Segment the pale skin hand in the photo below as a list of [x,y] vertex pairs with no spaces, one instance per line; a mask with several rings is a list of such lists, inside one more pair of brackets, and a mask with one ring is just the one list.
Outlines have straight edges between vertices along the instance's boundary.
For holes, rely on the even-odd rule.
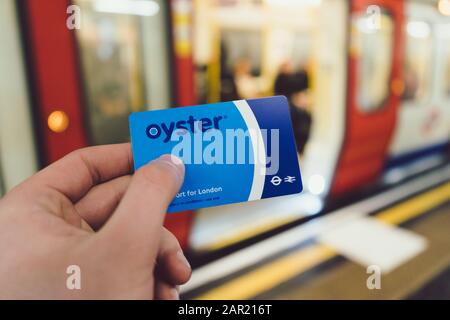
[[[132,176],[132,159],[130,144],[121,144],[83,149],[69,155],[38,173],[14,189],[0,200],[0,299],[153,299],[178,299],[177,286],[187,282],[191,273],[190,267],[182,252],[176,239],[163,225],[166,209],[178,191],[184,178],[184,165],[170,156],[164,156],[143,167]],[[70,290],[66,288],[67,268],[70,264],[81,267],[81,290]]]

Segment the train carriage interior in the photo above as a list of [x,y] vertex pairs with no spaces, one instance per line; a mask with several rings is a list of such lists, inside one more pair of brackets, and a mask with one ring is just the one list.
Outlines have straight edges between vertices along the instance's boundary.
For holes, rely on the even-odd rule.
[[[450,0],[50,0],[0,0],[0,197],[40,170],[75,150],[90,146],[131,142],[128,118],[130,113],[282,95],[287,98],[304,190],[299,194],[168,214],[165,225],[178,239],[194,269],[191,280],[180,290],[183,299],[450,299],[450,235],[447,231],[450,221]],[[366,289],[366,268],[379,262],[384,269],[382,290]],[[241,177],[235,176],[235,184],[239,187]],[[408,280],[413,274],[418,276],[414,283]]]

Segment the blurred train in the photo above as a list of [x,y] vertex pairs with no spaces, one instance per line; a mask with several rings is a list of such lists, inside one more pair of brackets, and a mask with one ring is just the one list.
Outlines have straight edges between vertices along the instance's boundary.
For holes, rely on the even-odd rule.
[[[1,0],[0,7],[0,192],[7,190],[42,166],[51,163],[71,151],[84,146],[129,141],[127,119],[129,112],[223,100],[236,82],[236,72],[245,60],[249,80],[244,85],[253,96],[272,95],[281,68],[288,60],[291,67],[308,73],[307,107],[312,123],[304,151],[299,157],[305,188],[301,195],[208,209],[169,216],[167,224],[177,235],[184,246],[196,253],[216,251],[322,211],[329,202],[345,198],[368,186],[389,185],[448,161],[450,137],[450,0],[415,0],[173,0]],[[68,18],[78,14],[81,18],[79,27],[68,26]]]

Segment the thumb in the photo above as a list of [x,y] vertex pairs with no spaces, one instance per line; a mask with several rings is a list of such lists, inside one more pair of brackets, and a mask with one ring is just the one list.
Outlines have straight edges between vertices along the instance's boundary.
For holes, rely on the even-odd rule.
[[139,250],[138,254],[144,256],[146,261],[150,261],[149,256],[153,259],[157,255],[165,215],[168,207],[183,183],[185,170],[182,162],[179,158],[169,155],[165,155],[141,168],[135,173],[125,194],[117,208],[108,222],[100,232],[105,239],[107,243],[120,252],[127,252],[133,254],[135,250]]

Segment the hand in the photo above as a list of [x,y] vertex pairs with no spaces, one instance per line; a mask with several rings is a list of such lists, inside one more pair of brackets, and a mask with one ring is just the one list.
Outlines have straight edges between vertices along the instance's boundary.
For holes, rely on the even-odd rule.
[[[14,189],[0,201],[0,299],[146,299],[178,299],[177,286],[188,281],[191,271],[175,237],[162,226],[167,208],[184,180],[184,167],[180,160],[166,155],[143,167],[131,177],[132,165],[131,148],[129,144],[122,144],[87,148],[72,153],[41,171]],[[81,290],[69,290],[65,284],[69,276],[66,272],[70,265],[79,265],[81,272]]]

